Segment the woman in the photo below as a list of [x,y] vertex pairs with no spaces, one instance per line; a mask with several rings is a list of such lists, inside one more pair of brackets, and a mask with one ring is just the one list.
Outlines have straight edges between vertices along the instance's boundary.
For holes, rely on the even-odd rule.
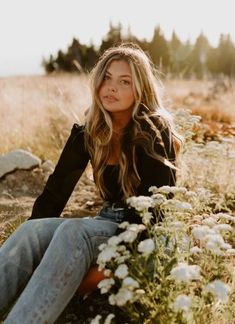
[[[92,104],[86,116],[85,126],[74,125],[54,172],[50,176],[42,193],[35,202],[30,220],[21,225],[0,248],[0,311],[6,310],[16,300],[4,323],[53,323],[58,317],[73,296],[91,265],[95,264],[98,253],[98,246],[114,234],[124,218],[130,222],[138,221],[133,213],[125,204],[126,198],[135,195],[148,195],[148,188],[153,185],[158,186],[175,184],[175,163],[180,142],[174,130],[168,113],[163,109],[151,64],[145,53],[136,46],[127,44],[109,49],[104,53],[91,73],[92,87]],[[104,201],[104,206],[95,218],[86,218],[64,219],[59,217],[75,186],[90,160],[93,167],[94,179]]]

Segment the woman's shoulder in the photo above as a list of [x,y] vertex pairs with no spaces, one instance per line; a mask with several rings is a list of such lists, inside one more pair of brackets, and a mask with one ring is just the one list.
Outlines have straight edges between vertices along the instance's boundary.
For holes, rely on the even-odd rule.
[[71,132],[73,134],[84,133],[85,127],[85,125],[79,124],[78,123],[74,123],[72,127]]
[[84,140],[85,126],[86,125],[75,123],[74,123],[71,130],[70,137],[72,137],[74,139],[81,138],[81,136]]
[[85,130],[85,126],[81,124],[75,123],[74,123],[71,129],[70,135],[68,139],[68,142],[72,144],[73,143],[77,145],[79,142],[79,145],[84,145],[85,141],[85,137],[84,134]]

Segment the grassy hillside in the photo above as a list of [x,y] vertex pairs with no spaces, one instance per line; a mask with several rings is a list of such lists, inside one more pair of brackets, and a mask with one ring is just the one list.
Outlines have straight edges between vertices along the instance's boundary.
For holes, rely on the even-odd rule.
[[[0,78],[0,130],[1,134],[0,153],[6,152],[14,148],[24,148],[30,150],[42,157],[46,157],[50,159],[56,159],[58,154],[58,149],[61,148],[73,122],[78,121],[82,121],[83,117],[84,111],[89,105],[90,101],[88,81],[86,76],[74,76],[62,74],[55,76],[35,76]],[[165,89],[163,89],[164,102],[166,106],[173,109],[182,108],[188,108],[194,114],[203,116],[204,128],[204,132],[211,133],[222,132],[229,133],[234,132],[230,124],[235,124],[235,98],[234,85],[225,80],[209,81],[187,80],[166,80],[164,83]]]
[[[137,307],[130,304],[124,305],[124,311],[138,323],[153,323],[157,317],[160,323],[185,323],[232,324],[235,316],[235,278],[234,274],[235,230],[235,84],[226,80],[201,81],[197,80],[165,80],[162,91],[165,105],[172,111],[178,128],[185,138],[185,144],[181,156],[180,168],[178,172],[178,188],[174,188],[175,197],[170,202],[166,201],[166,191],[157,191],[153,199],[157,202],[156,197],[161,198],[160,207],[166,214],[166,224],[148,229],[149,241],[152,245],[159,234],[159,243],[164,245],[162,238],[165,234],[178,244],[171,261],[164,253],[164,246],[148,256],[140,256],[136,250],[136,257],[127,260],[129,273],[146,292],[135,296],[140,302]],[[61,75],[54,76],[43,76],[0,78],[0,155],[14,148],[23,148],[31,151],[43,159],[49,159],[56,162],[73,123],[83,121],[84,112],[91,102],[87,76]],[[20,171],[0,180],[0,245],[30,214],[35,197],[30,188],[30,181],[35,181],[34,186],[40,187],[43,174],[38,169],[31,171]],[[90,176],[81,180],[75,190],[74,194],[65,209],[64,217],[76,217],[90,214],[90,206],[100,207],[101,202],[96,193]],[[105,316],[110,311],[115,312],[116,308],[107,307],[108,301],[100,295],[98,297],[85,299],[80,309],[76,297],[59,319],[57,323],[67,323],[66,318],[75,318],[75,323],[90,323],[90,319],[100,313]],[[200,268],[202,280],[195,279],[186,284],[174,282],[168,272],[182,271],[182,260]],[[218,300],[210,294],[213,289],[211,282],[215,279],[220,279],[219,285],[225,290],[224,301]],[[193,309],[186,314],[177,310],[181,307],[179,301],[183,300],[192,303]],[[157,271],[152,278],[148,267],[163,261],[160,265],[164,271]],[[194,252],[186,251],[185,240],[194,246]],[[118,292],[112,300],[118,303]],[[189,270],[188,265],[184,265],[183,271]],[[202,231],[207,239],[200,237]],[[120,278],[116,278],[117,282],[120,287]],[[141,275],[140,266],[145,276]],[[141,305],[142,313],[138,310]]]

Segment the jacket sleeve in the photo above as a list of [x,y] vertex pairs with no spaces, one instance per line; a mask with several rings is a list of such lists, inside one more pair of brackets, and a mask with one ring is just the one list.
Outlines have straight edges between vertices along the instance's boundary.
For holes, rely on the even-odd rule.
[[65,145],[54,171],[49,177],[42,193],[36,200],[33,205],[32,214],[29,219],[55,217],[59,217],[63,210],[75,186],[85,169],[89,160],[89,155],[85,149],[84,138],[84,133],[83,126],[79,126],[78,124],[74,124],[69,137]]
[[[171,168],[172,167],[166,165],[162,162],[155,159],[149,156],[142,149],[139,155],[139,165],[141,182],[139,190],[139,194],[144,195],[150,195],[149,190],[148,192],[149,187],[153,186],[160,187],[165,185],[174,186],[176,182],[176,174],[175,169]],[[161,134],[163,143],[157,142],[155,144],[155,152],[160,155],[164,157],[174,165],[176,157],[174,148],[172,144],[171,133],[169,129],[165,128]]]

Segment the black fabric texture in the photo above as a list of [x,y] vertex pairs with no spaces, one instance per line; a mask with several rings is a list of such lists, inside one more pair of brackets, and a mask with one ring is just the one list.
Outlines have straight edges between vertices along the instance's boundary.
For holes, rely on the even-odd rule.
[[[75,186],[85,169],[90,159],[90,157],[85,147],[84,138],[84,126],[80,126],[75,123],[72,128],[71,133],[65,145],[54,171],[49,177],[42,193],[36,200],[33,206],[31,217],[28,219],[55,217],[59,217],[72,193]],[[137,168],[141,179],[141,183],[137,192],[137,196],[142,195],[150,195],[148,190],[150,186],[155,186],[159,187],[165,185],[175,186],[175,171],[161,162],[147,155],[142,148],[138,148],[137,153]],[[121,201],[122,193],[118,181],[118,166],[107,165],[104,174],[104,182],[106,187],[110,193],[107,200],[113,203]],[[175,154],[169,139],[170,137],[169,131],[166,129],[161,133],[165,148],[157,142],[154,149],[161,155],[174,162],[175,158]],[[132,208],[127,208],[127,219],[130,222],[141,222],[138,216]]]

